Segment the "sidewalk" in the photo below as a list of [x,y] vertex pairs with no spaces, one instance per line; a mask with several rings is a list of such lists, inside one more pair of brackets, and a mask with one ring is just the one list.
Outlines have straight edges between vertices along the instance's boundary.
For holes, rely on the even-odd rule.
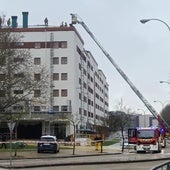
[[[23,168],[28,167],[26,168],[37,167],[59,166],[66,165],[78,165],[101,164],[131,162],[143,162],[147,161],[164,160],[169,160],[170,156],[170,154],[148,154],[146,157],[146,154],[137,154],[133,152],[130,152],[126,151],[123,153],[121,153],[121,146],[119,145],[112,145],[110,146],[103,146],[103,150],[102,154],[100,151],[95,151],[95,146],[76,146],[75,155],[73,155],[73,150],[71,149],[62,148],[59,153],[55,154],[47,153],[37,153],[37,151],[36,150],[24,152],[18,152],[16,157],[12,157],[12,166],[16,168]],[[9,168],[10,157],[10,153],[8,152],[1,152],[0,155],[0,167],[3,168]]]
[[23,159],[40,158],[44,158],[51,157],[49,158],[62,157],[67,157],[84,156],[91,156],[96,155],[117,154],[121,154],[121,150],[120,147],[114,146],[103,146],[102,149],[102,153],[101,150],[96,151],[95,148],[96,150],[95,146],[76,146],[74,156],[73,154],[73,150],[71,146],[69,147],[64,147],[62,146],[59,153],[55,154],[51,153],[37,153],[37,150],[28,151],[22,150],[18,150],[17,152],[17,156],[14,156],[14,152],[10,153],[10,151],[9,149],[4,151],[5,152],[0,152],[0,160],[10,159],[10,154],[12,155],[12,159]]

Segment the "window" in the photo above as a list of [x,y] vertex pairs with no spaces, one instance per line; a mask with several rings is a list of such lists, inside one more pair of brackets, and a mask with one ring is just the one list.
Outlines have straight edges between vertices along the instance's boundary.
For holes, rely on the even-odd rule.
[[61,57],[61,64],[67,64],[67,57]]
[[14,90],[14,94],[23,94],[23,90]]
[[84,96],[84,102],[87,102],[87,98],[88,97]]
[[5,57],[1,57],[0,60],[0,65],[3,66],[7,63],[6,62]]
[[4,81],[5,79],[5,74],[0,74],[0,81]]
[[83,85],[86,90],[87,86],[85,82],[84,81]]
[[61,80],[67,80],[67,73],[61,73]]
[[41,93],[41,91],[39,90],[34,90],[34,97],[40,97]]
[[59,57],[54,57],[53,60],[53,64],[59,64]]
[[34,76],[34,80],[39,81],[40,81],[41,78],[39,77],[42,75],[38,74],[35,73]]
[[81,86],[81,78],[79,78],[79,83]]
[[37,42],[35,44],[35,48],[41,48],[41,43]]
[[66,97],[67,95],[67,89],[62,89],[61,91],[61,95],[62,97]]
[[87,112],[88,111],[84,110],[84,116],[87,116]]
[[5,90],[0,90],[0,97],[5,97]]
[[17,106],[13,106],[13,110],[16,111],[22,111],[23,110],[23,106],[19,105],[15,105]]
[[79,62],[79,70],[81,70],[81,64]]
[[59,106],[53,106],[53,111],[59,111]]
[[24,78],[24,73],[18,73],[13,75],[15,76],[13,77],[18,78]]
[[61,111],[67,111],[67,105],[63,105],[62,107],[61,105]]
[[41,61],[40,62],[40,58],[34,58],[34,65],[40,65]]
[[62,41],[61,43],[60,41],[61,48],[67,48],[67,41]]
[[59,42],[54,42],[53,44],[53,48],[59,48],[60,46]]
[[57,89],[53,90],[53,97],[59,97],[59,91],[60,90]]
[[36,112],[40,111],[40,106],[34,106],[34,111]]
[[81,101],[82,96],[80,92],[79,94],[79,98]]
[[19,58],[14,58],[14,62],[23,62],[24,60],[24,58],[21,58],[17,57]]
[[59,73],[53,73],[53,80],[59,80]]

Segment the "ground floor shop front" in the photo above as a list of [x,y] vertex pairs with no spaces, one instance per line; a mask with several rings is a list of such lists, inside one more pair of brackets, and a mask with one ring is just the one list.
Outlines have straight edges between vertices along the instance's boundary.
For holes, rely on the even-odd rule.
[[[17,123],[15,123],[15,126],[12,132],[12,137],[16,139],[39,139],[41,135],[53,135],[57,137],[57,139],[65,139],[66,137],[69,132],[67,129],[69,129],[69,122],[56,122],[58,121],[51,123],[50,121],[38,120],[22,120]],[[10,138],[10,131],[7,122],[1,122],[0,125],[0,139],[1,137],[1,136],[5,135],[7,139]]]

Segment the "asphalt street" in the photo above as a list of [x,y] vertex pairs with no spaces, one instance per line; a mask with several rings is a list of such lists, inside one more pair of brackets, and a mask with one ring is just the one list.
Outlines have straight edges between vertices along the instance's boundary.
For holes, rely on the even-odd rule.
[[131,149],[125,149],[125,153],[121,153],[121,148],[120,144],[116,144],[111,146],[103,147],[103,151],[102,153],[99,151],[95,151],[95,147],[93,146],[84,146],[76,147],[76,150],[75,155],[72,155],[72,150],[70,149],[62,149],[61,148],[60,153],[56,154],[44,153],[38,154],[35,150],[30,152],[21,152],[17,153],[17,157],[14,159],[10,160],[9,153],[5,152],[6,153],[1,153],[0,158],[0,167],[3,168],[9,168],[11,164],[13,168],[18,168],[22,169],[26,168],[30,168],[32,169],[37,167],[41,168],[46,167],[46,168],[58,166],[58,167],[63,166],[68,166],[68,167],[84,165],[99,165],[103,166],[103,164],[113,164],[143,162],[163,161],[168,161],[170,157],[170,151],[169,153],[170,148],[169,146],[164,150],[160,153],[153,154],[151,153],[141,154],[137,154]]

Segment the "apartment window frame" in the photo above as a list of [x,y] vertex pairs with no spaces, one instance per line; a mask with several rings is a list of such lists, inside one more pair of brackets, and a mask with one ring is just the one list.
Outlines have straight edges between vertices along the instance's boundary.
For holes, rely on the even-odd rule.
[[68,64],[68,57],[61,57],[61,64]]
[[53,92],[53,97],[59,97],[59,89],[54,89]]
[[34,44],[34,48],[39,49],[41,48],[41,43],[39,42],[35,42]]
[[68,74],[66,73],[61,73],[61,80],[68,80]]
[[41,111],[41,107],[39,106],[34,106],[34,112],[40,112]]
[[67,97],[68,95],[68,90],[66,89],[61,89],[61,97]]
[[40,65],[41,63],[41,58],[39,57],[35,57],[34,60],[34,65]]
[[41,95],[41,90],[37,89],[38,90],[34,90],[34,97],[40,97]]
[[53,64],[55,65],[59,64],[59,57],[53,57]]
[[41,74],[39,73],[34,73],[34,80],[36,81],[40,81],[41,79]]
[[53,73],[53,80],[59,80],[59,73]]

